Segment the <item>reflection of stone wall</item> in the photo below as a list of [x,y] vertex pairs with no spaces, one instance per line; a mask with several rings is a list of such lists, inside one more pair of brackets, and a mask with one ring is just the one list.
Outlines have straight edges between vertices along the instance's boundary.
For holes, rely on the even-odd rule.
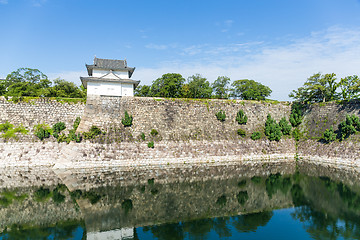
[[[233,165],[212,167],[204,165],[186,169],[173,168],[143,169],[131,169],[124,171],[111,173],[102,169],[85,171],[73,174],[73,178],[79,179],[79,187],[96,186],[91,191],[102,196],[101,200],[97,203],[91,205],[87,199],[80,199],[78,203],[83,213],[88,231],[95,232],[124,227],[143,226],[164,223],[183,221],[220,216],[229,216],[252,212],[256,212],[291,206],[291,200],[290,193],[284,194],[278,191],[270,199],[265,188],[265,178],[272,173],[292,174],[295,170],[295,164],[266,163],[262,164]],[[246,191],[249,197],[242,206],[238,201],[236,196],[240,191]],[[132,202],[133,208],[127,212],[122,203],[129,198]],[[254,176],[261,176],[259,183],[250,179]],[[226,197],[226,203],[218,202],[222,195]],[[154,183],[147,181],[154,177]],[[239,185],[242,180],[247,182]],[[86,176],[86,180],[81,179]]]

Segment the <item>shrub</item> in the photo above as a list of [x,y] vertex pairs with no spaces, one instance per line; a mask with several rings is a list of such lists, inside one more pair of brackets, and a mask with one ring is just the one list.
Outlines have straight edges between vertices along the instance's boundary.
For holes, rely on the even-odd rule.
[[77,130],[73,129],[69,131],[68,138],[71,140],[69,141],[74,141],[78,143],[81,142],[82,138],[81,134],[80,133],[76,134],[75,131]]
[[281,129],[283,135],[290,135],[292,127],[291,126],[288,121],[287,121],[285,117],[284,117],[279,121],[279,125]]
[[295,141],[299,141],[301,136],[301,133],[299,129],[297,128],[293,130],[292,135],[295,140]]
[[253,132],[251,136],[252,141],[253,140],[257,140],[261,138],[261,133],[257,131],[255,132]]
[[153,136],[157,136],[158,135],[158,131],[156,129],[152,129],[150,133],[152,137]]
[[150,141],[149,143],[148,141],[148,148],[154,148],[154,141]]
[[63,122],[59,122],[55,124],[54,124],[52,128],[53,129],[53,133],[57,133],[59,134],[62,130],[66,129],[65,123]]
[[93,125],[88,132],[84,132],[83,135],[84,139],[92,139],[101,134],[102,133],[100,129],[97,126]]
[[342,140],[346,138],[360,130],[360,122],[359,117],[358,117],[354,115],[346,115],[346,119],[338,125],[339,131],[339,138]]
[[236,120],[238,123],[239,124],[246,124],[247,122],[247,117],[244,112],[243,110],[239,110],[238,114],[237,112]]
[[333,127],[329,128],[331,129],[326,129],[323,135],[323,139],[324,139],[326,143],[329,143],[336,140],[336,134],[334,132]]
[[42,128],[37,129],[39,130],[35,132],[35,135],[41,140],[43,140],[45,138],[49,138],[50,136],[50,131],[47,129],[45,129],[41,127]]
[[8,131],[8,130],[13,128],[14,126],[15,125],[11,124],[7,121],[5,123],[1,124],[0,125],[0,130],[1,132],[5,132]]
[[238,129],[237,132],[237,134],[241,136],[241,137],[245,137],[246,135],[246,134],[245,130],[241,129]]
[[75,121],[74,120],[73,129],[76,131],[80,123],[81,119],[80,117],[77,117]]
[[220,122],[224,122],[226,118],[226,115],[224,111],[222,110],[219,111],[219,112],[215,114],[217,118],[217,120],[222,121]]
[[57,136],[57,142],[59,143],[63,142],[70,143],[70,138],[63,133],[63,134]]
[[281,139],[282,133],[281,128],[271,116],[269,113],[267,116],[267,119],[265,123],[265,134],[268,138],[271,141],[275,140],[278,141]]
[[141,138],[144,142],[145,140],[145,134],[142,132],[140,135]]
[[18,126],[15,128],[13,128],[13,125],[8,122],[6,122],[3,126],[0,125],[1,128],[2,126],[2,131],[5,132],[0,136],[5,139],[15,138],[13,139],[18,139],[18,135],[17,137],[16,133],[27,134],[28,132],[28,130],[22,125]]
[[293,103],[291,107],[291,113],[289,119],[290,122],[293,127],[296,127],[301,124],[302,120],[303,111],[302,113],[303,104],[302,106],[300,103]]
[[49,138],[52,133],[53,133],[51,128],[47,124],[43,123],[42,124],[38,124],[34,125],[34,134],[41,140],[43,140],[45,138]]
[[122,117],[122,124],[125,126],[123,127],[128,127],[132,126],[133,117],[129,115],[127,111],[125,111],[125,115],[123,119]]

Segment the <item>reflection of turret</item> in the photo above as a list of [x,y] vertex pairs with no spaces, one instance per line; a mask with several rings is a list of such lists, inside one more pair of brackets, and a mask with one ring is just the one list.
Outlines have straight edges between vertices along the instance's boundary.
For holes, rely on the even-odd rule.
[[133,239],[134,237],[134,228],[121,228],[123,229],[118,229],[101,232],[88,232],[87,235],[87,240],[124,240]]

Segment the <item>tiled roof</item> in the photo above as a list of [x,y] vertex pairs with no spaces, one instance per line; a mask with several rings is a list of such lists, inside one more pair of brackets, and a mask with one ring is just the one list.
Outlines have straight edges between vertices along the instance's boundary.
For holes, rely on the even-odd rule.
[[120,60],[106,59],[102,59],[94,57],[94,64],[92,65],[86,65],[88,71],[88,75],[91,76],[92,76],[93,69],[100,69],[117,71],[118,70],[127,70],[129,73],[129,77],[130,79],[132,75],[135,69],[136,68],[127,67],[127,63],[126,60]]

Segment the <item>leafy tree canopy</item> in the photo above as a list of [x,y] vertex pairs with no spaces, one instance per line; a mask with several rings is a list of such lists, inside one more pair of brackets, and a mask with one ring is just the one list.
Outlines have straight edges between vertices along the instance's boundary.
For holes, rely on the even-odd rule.
[[215,95],[214,97],[216,98],[223,99],[227,99],[229,96],[228,91],[229,93],[229,88],[230,78],[229,78],[225,76],[219,76],[214,82],[212,85],[213,91]]
[[190,76],[188,79],[189,97],[194,98],[210,98],[212,93],[212,89],[209,82],[208,82],[206,78],[202,77],[200,74],[197,74]]
[[233,86],[232,95],[233,97],[240,98],[246,100],[265,100],[266,97],[270,96],[272,90],[268,87],[260,83],[253,80],[243,79],[245,80],[238,80],[233,82],[232,85]]
[[163,75],[162,76],[162,77],[155,80],[152,84],[150,91],[151,91],[151,95],[157,97],[172,97],[176,98],[177,97],[181,97],[182,93],[181,93],[183,82],[184,84],[185,80],[181,75],[182,74],[174,73],[168,73]]
[[20,96],[41,97],[56,97],[77,98],[81,98],[86,97],[86,90],[82,87],[78,87],[73,83],[59,78],[54,80],[54,84],[52,87],[52,83],[47,76],[37,69],[25,68],[20,68],[7,75],[6,79],[0,83],[0,95],[22,97]]
[[322,75],[319,73],[317,73],[308,78],[303,87],[298,88],[297,90],[293,90],[289,95],[289,97],[293,98],[298,101],[307,103],[320,102],[325,102],[334,100],[339,99],[339,97],[336,91],[339,85],[336,81],[336,74],[334,73]]

